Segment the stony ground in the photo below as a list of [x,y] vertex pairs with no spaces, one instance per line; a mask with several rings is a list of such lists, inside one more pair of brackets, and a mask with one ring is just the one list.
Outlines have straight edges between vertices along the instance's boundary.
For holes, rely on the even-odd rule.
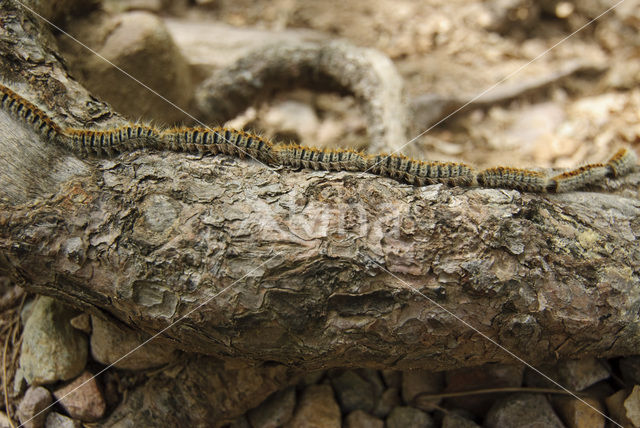
[[[562,38],[579,29],[615,3],[608,1],[447,0],[413,1],[219,0],[215,1],[105,0],[103,13],[60,18],[66,29],[132,67],[153,83],[153,87],[187,109],[193,104],[193,90],[215,68],[227,64],[261,38],[327,36],[378,49],[391,58],[406,84],[406,99],[415,113],[408,138],[419,136],[405,152],[430,159],[464,161],[481,166],[498,165],[564,167],[605,159],[618,144],[638,145],[640,132],[640,33],[640,2],[628,0],[566,40]],[[278,392],[231,425],[235,427],[486,427],[596,427],[613,426],[594,408],[626,426],[640,426],[640,356],[615,359],[567,361],[539,368],[585,400],[548,390],[558,388],[526,366],[492,365],[443,373],[377,371],[369,369],[335,369],[310,374],[294,386]],[[6,413],[23,422],[106,365],[105,348],[117,352],[108,327],[98,329],[84,316],[49,301],[35,300],[3,277],[0,283],[0,341],[3,347],[0,427],[11,426]],[[275,95],[263,105],[252,107],[231,122],[235,126],[251,127],[276,138],[292,139],[316,146],[348,145],[367,149],[366,121],[356,99],[299,90]],[[154,374],[146,368],[167,362],[150,351],[137,368],[111,369],[43,414],[32,426],[72,426],[99,420],[115,408],[127,391]],[[129,89],[104,95],[117,111],[165,123],[189,121],[184,115],[147,95]],[[59,43],[73,74],[96,94],[123,79],[60,36]],[[474,101],[470,108],[442,121],[425,113],[431,104],[452,101]],[[140,52],[167,59],[168,68],[148,70],[127,55],[133,41],[144,45]],[[205,33],[189,34],[189,27],[226,24],[212,36]],[[42,351],[61,357],[45,369],[37,363]],[[39,348],[43,330],[57,339]],[[497,91],[485,93],[480,104],[473,99],[500,81]],[[60,324],[50,322],[54,313]]]

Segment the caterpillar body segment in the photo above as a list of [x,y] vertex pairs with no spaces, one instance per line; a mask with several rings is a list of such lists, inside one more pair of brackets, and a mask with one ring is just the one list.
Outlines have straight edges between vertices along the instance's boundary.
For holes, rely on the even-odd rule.
[[63,131],[60,135],[61,142],[72,150],[78,153],[93,155],[100,155],[104,154],[111,155],[121,152],[144,148],[159,148],[160,135],[156,129],[145,125],[137,124],[130,124],[107,130],[89,130],[69,128]]
[[606,164],[608,170],[606,175],[613,177],[619,177],[630,173],[635,167],[638,160],[636,153],[626,148],[621,148]]
[[531,192],[546,192],[549,182],[547,176],[541,172],[523,169],[507,167],[496,167],[486,169],[478,173],[476,177],[477,182],[480,186],[496,188],[507,188]]
[[603,164],[589,164],[563,173],[550,178],[547,190],[551,192],[555,192],[559,193],[573,191],[602,181],[606,176],[608,172],[608,167]]
[[0,84],[0,105],[2,109],[37,132],[44,140],[53,142],[57,140],[62,131],[60,127],[41,109],[34,104],[20,96],[12,90]]

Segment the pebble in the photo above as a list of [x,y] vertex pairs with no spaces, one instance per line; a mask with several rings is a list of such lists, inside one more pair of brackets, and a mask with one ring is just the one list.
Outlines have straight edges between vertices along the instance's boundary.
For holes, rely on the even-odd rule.
[[[412,401],[417,395],[422,393],[431,394],[442,392],[444,385],[444,374],[441,372],[434,372],[426,370],[412,370],[403,372],[402,385],[402,397],[405,403],[411,403]],[[437,399],[433,404],[438,404],[441,400]]]
[[123,77],[122,73],[114,65],[126,71],[173,103],[185,108],[193,95],[190,71],[185,59],[170,35],[163,20],[151,13],[143,11],[133,11],[110,16],[105,14],[71,22],[68,29],[76,37],[112,63],[108,63],[94,55],[87,55],[86,49],[79,46],[71,40],[59,39],[61,51],[71,68],[72,74],[80,79],[82,84],[100,99],[106,101],[119,113],[132,118],[144,118],[166,123],[171,123],[187,119],[185,114],[163,99],[153,94],[144,86],[132,79]]
[[281,426],[287,422],[292,418],[296,400],[295,389],[291,387],[273,394],[257,407],[249,411],[247,415],[249,422],[253,428],[275,428]]
[[623,378],[625,381],[631,384],[640,384],[640,356],[632,356],[619,359],[619,368]]
[[573,391],[582,391],[592,385],[600,381],[610,377],[609,371],[600,360],[593,358],[587,358],[578,360],[564,360],[558,363],[558,371],[560,384]]
[[616,421],[618,423],[626,427],[632,427],[633,425],[631,421],[627,418],[626,413],[626,409],[624,405],[626,399],[629,394],[629,391],[624,389],[618,391],[605,399],[605,403],[607,407],[609,417]]
[[85,335],[71,326],[70,320],[76,315],[75,311],[49,297],[40,296],[34,304],[30,315],[25,325],[19,365],[28,384],[47,384],[70,379],[80,374],[86,365],[88,352],[87,339]]
[[72,418],[88,422],[94,421],[101,418],[104,414],[106,409],[106,403],[95,378],[91,373],[85,371],[78,377],[69,384],[54,391],[54,395],[62,406]]
[[0,411],[0,428],[13,428],[11,425],[11,423],[8,417],[5,412]]
[[[568,428],[605,428],[605,419],[603,415],[574,397],[566,396],[557,396],[552,399],[553,405],[557,412]],[[599,411],[603,413],[604,409],[598,400],[585,398],[584,401]]]
[[60,414],[56,412],[51,412],[47,417],[45,424],[45,428],[79,428],[82,426],[81,422]]
[[[446,380],[446,387],[445,392],[452,392],[507,387],[518,387],[522,385],[523,376],[524,370],[523,366],[519,366],[502,364],[488,364],[478,367],[465,368],[446,372],[445,376]],[[454,408],[463,409],[478,417],[483,416],[494,401],[503,395],[500,394],[479,394],[450,398],[446,400],[447,405]]]
[[86,313],[83,313],[71,319],[70,322],[73,327],[89,335],[91,332],[90,316]]
[[624,406],[626,410],[626,416],[635,427],[640,427],[640,385],[635,385],[632,390],[628,397],[624,400]]
[[418,409],[407,406],[398,406],[392,410],[386,420],[386,424],[387,428],[435,428],[435,424],[430,415]]
[[[110,322],[99,316],[91,316],[92,330],[90,341],[92,358],[105,365],[113,365],[118,368],[132,370],[142,370],[157,367],[165,364],[174,359],[176,355],[176,350],[165,343],[154,340],[140,346],[148,337],[127,327]],[[133,349],[137,350],[120,360],[125,355]]]
[[331,385],[313,385],[309,386],[305,389],[292,419],[284,426],[287,428],[341,428],[341,411],[334,397]]
[[51,394],[47,389],[41,386],[34,387],[32,386],[27,390],[18,407],[17,414],[18,418],[23,426],[26,428],[38,428],[43,427],[48,413],[47,409],[53,402]]
[[537,394],[513,394],[498,400],[493,405],[488,412],[484,423],[486,428],[519,428],[524,426],[552,428],[564,428],[564,426],[544,396]]
[[352,412],[346,417],[344,426],[347,428],[384,428],[384,421],[380,419],[370,415],[362,410],[357,410]]
[[381,398],[377,402],[372,414],[378,417],[385,418],[391,411],[395,407],[401,405],[400,394],[398,388],[392,387],[394,388],[389,388],[382,393]]
[[347,370],[339,375],[331,378],[331,382],[338,399],[341,405],[341,409],[347,413],[357,410],[362,410],[369,412],[373,410],[375,402],[372,385],[357,374],[351,370]]
[[382,370],[381,372],[384,382],[387,387],[400,389],[402,385],[402,372],[395,370]]
[[481,427],[471,420],[464,417],[453,412],[448,412],[443,419],[441,428],[479,428]]

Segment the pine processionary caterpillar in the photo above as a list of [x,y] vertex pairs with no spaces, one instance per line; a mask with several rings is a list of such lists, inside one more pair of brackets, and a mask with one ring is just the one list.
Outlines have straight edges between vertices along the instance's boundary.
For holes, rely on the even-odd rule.
[[603,164],[589,164],[563,173],[550,178],[547,190],[559,193],[573,191],[595,183],[600,182],[607,176],[608,168]]
[[47,141],[59,143],[74,152],[85,155],[108,155],[145,148],[195,153],[225,154],[242,158],[249,156],[272,166],[286,166],[294,168],[309,168],[317,170],[367,172],[396,179],[418,186],[440,183],[452,185],[507,188],[531,192],[569,192],[601,181],[606,177],[619,177],[629,173],[636,167],[637,157],[635,153],[625,148],[621,149],[605,164],[590,164],[550,177],[542,172],[508,167],[494,167],[477,172],[470,166],[463,163],[416,160],[400,154],[386,154],[370,155],[347,149],[322,149],[294,144],[284,144],[276,145],[267,139],[244,131],[225,128],[179,127],[161,130],[145,125],[132,123],[106,130],[63,128],[55,122],[41,109],[0,83],[0,107],[11,115],[33,129]]
[[4,110],[20,121],[26,124],[36,131],[42,137],[48,141],[52,141],[62,134],[61,128],[43,111],[35,105],[22,97],[7,87],[0,85],[0,104],[3,110]]
[[543,192],[547,191],[548,181],[547,177],[541,172],[508,167],[496,167],[483,170],[477,174],[476,179],[477,183],[481,186],[487,187],[508,188],[531,192]]
[[622,148],[608,161],[606,165],[608,169],[607,175],[614,177],[619,177],[627,174],[633,170],[637,163],[637,157],[636,153],[632,151],[625,148]]

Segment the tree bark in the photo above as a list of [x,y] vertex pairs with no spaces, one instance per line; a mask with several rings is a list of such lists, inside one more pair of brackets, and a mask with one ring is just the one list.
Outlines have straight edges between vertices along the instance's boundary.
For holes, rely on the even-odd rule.
[[[547,196],[495,189],[435,186],[414,187],[364,173],[272,170],[254,162],[222,156],[198,156],[142,150],[108,159],[80,159],[38,139],[34,133],[0,112],[0,269],[31,291],[51,295],[90,312],[96,308],[151,334],[176,323],[161,335],[181,349],[207,354],[221,360],[260,364],[274,361],[304,370],[343,366],[441,370],[498,361],[512,361],[512,357],[461,322],[460,318],[532,364],[559,358],[637,354],[640,254],[637,243],[640,233],[639,172],[589,191]],[[67,77],[48,41],[34,20],[5,2],[0,7],[2,27],[0,50],[9,61],[1,67],[6,79],[36,82],[29,86],[39,102],[68,123],[89,121],[108,126],[121,120]],[[9,40],[33,40],[25,46]]]

